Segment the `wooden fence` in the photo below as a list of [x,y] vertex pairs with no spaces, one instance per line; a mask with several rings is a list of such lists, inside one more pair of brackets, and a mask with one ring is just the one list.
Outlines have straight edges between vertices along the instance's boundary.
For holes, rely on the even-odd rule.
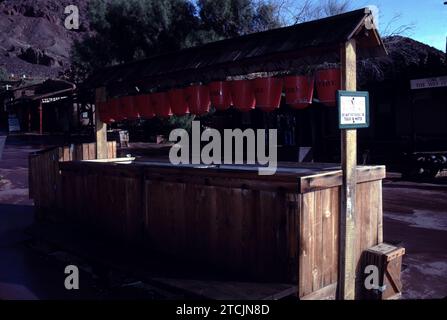
[[[59,169],[59,162],[90,160],[96,160],[96,143],[86,143],[82,144],[59,147],[53,147],[30,154],[29,159],[29,197],[34,200],[38,218],[51,215],[55,208],[61,208],[61,181]],[[116,146],[116,141],[108,142],[108,159],[116,158],[117,151]]]
[[[276,282],[297,284],[299,297],[305,299],[334,298],[337,284],[339,241],[341,171],[331,165],[314,164],[297,168],[281,167],[282,171],[273,176],[259,176],[256,171],[245,169],[204,169],[144,163],[116,163],[118,159],[111,161],[93,161],[81,162],[75,160],[94,160],[94,144],[51,149],[30,156],[30,183],[31,193],[41,217],[57,222],[75,225],[88,232],[119,240],[133,248],[143,248],[172,258],[183,268],[192,268],[198,271],[212,270],[231,279],[241,279],[245,281]],[[357,263],[357,291],[362,288],[361,256],[365,250],[382,242],[382,180],[385,176],[385,167],[358,167],[358,180],[355,259]],[[110,157],[115,158],[116,149],[112,144]]]
[[[165,257],[172,257],[183,267],[205,272],[210,270],[230,278],[264,282],[298,283],[299,297],[313,299],[325,297],[334,297],[337,282],[341,171],[330,171],[323,175],[315,175],[319,168],[303,170],[305,176],[299,177],[295,174],[280,174],[270,177],[261,177],[254,173],[242,171],[182,168],[174,166],[154,166],[136,163],[125,165],[113,163],[81,162],[68,162],[61,164],[62,188],[65,209],[59,213],[62,220],[106,236],[118,239],[123,242],[159,252]],[[358,169],[359,191],[356,198],[358,209],[356,220],[357,245],[355,255],[356,261],[360,261],[363,251],[381,242],[382,234],[381,220],[382,216],[381,181],[385,174],[384,167],[366,167]],[[362,271],[357,267],[358,281]]]

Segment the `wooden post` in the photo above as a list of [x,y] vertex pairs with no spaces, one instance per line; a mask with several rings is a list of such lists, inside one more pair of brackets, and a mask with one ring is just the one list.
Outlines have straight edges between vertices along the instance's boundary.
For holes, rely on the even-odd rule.
[[39,134],[42,135],[43,133],[43,111],[42,100],[39,100],[39,105],[38,109],[39,113]]
[[28,116],[28,132],[31,132],[31,126],[32,128],[31,121],[32,121],[31,114],[31,106],[28,106],[27,110]]
[[[351,300],[355,299],[356,265],[355,257],[356,255],[356,227],[355,223],[356,215],[355,201],[356,197],[356,181],[357,153],[357,129],[342,129],[341,134],[341,153],[343,176],[343,183],[341,195],[340,237],[340,245],[338,279],[338,299]],[[343,44],[341,50],[342,89],[350,91],[356,91],[356,41],[353,39]]]
[[95,122],[96,144],[96,155],[97,159],[108,159],[107,138],[107,124],[102,122],[99,117],[98,102],[102,102],[106,101],[107,95],[105,87],[101,87],[96,89],[95,96],[95,112],[94,110],[95,118]]

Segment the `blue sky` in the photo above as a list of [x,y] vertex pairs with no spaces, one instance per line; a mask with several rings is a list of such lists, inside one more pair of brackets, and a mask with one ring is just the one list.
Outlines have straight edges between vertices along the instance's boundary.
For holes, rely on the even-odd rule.
[[[366,7],[369,5],[374,5],[379,8],[379,28],[382,35],[388,35],[402,26],[408,25],[412,26],[411,30],[408,30],[401,35],[410,37],[434,47],[445,52],[446,47],[447,25],[447,5],[443,4],[445,0],[350,0],[350,6],[352,10]],[[281,3],[285,2],[293,5],[299,8],[303,0],[272,0]],[[314,5],[328,0],[312,0]]]
[[[447,25],[447,5],[442,4],[447,0],[408,0],[404,1],[394,0],[382,0],[370,1],[358,0],[352,2],[354,8],[364,7],[370,4],[378,7],[380,12],[379,17],[379,28],[382,32],[392,21],[388,30],[393,30],[402,25],[414,24],[413,29],[407,32],[405,35],[437,48],[445,52],[446,47]],[[397,21],[392,23],[393,17],[399,13],[400,17]]]
[[[412,25],[412,29],[407,31],[402,35],[407,36],[434,47],[445,52],[446,48],[447,26],[447,5],[442,4],[447,0],[350,0],[352,9],[356,9],[366,7],[373,4],[379,8],[379,28],[382,35],[386,35],[404,25]],[[287,3],[299,6],[300,0],[272,0],[281,3]],[[315,5],[320,1],[327,1],[325,0],[312,0]]]

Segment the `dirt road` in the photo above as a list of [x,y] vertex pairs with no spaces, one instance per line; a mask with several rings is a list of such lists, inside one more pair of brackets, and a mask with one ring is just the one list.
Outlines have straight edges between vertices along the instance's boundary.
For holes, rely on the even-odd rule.
[[[433,184],[401,181],[397,176],[390,174],[390,178],[384,181],[383,191],[384,207],[384,241],[402,244],[406,249],[402,278],[404,286],[403,299],[440,298],[447,297],[447,181],[443,180]],[[105,298],[104,294],[92,285],[79,292],[68,292],[63,286],[63,266],[23,245],[28,238],[23,230],[33,222],[32,201],[28,199],[28,153],[42,147],[7,143],[3,156],[0,163],[0,299],[16,298],[37,299]],[[131,297],[136,292],[130,292],[127,297]]]

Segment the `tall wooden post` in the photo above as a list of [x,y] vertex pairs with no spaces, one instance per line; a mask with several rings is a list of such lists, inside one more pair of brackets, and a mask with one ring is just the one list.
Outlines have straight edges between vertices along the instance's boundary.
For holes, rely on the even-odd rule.
[[99,117],[98,102],[105,102],[107,98],[106,87],[96,88],[95,97],[95,123],[96,145],[96,153],[97,159],[108,159],[107,138],[107,124],[102,122]]
[[[338,299],[351,300],[355,299],[356,265],[355,257],[356,239],[356,229],[355,225],[356,217],[356,210],[355,206],[356,192],[357,144],[357,129],[342,129],[341,134],[341,152],[343,176],[343,185],[341,195],[340,237],[339,269],[338,280]],[[356,91],[357,87],[356,76],[356,41],[353,39],[343,44],[341,50],[342,89],[349,91]]]
[[31,121],[32,121],[31,114],[31,106],[28,106],[27,111],[28,117],[27,121],[28,119],[27,128],[28,130],[26,131],[31,132],[31,126],[32,128]]
[[43,109],[42,100],[39,100],[38,113],[39,111],[39,134],[42,135],[43,133]]

